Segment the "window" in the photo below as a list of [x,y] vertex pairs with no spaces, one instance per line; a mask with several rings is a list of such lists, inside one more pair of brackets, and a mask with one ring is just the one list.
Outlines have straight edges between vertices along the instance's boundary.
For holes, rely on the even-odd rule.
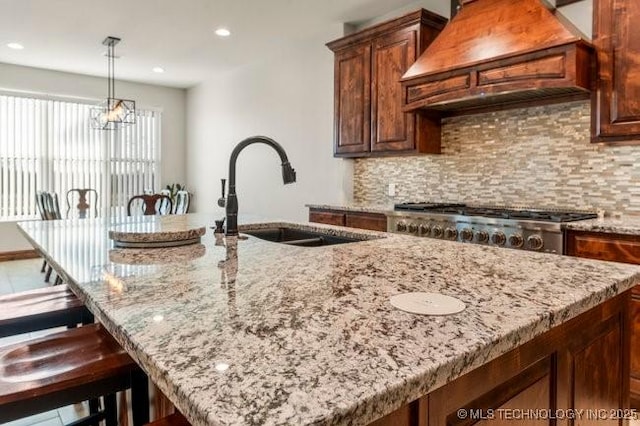
[[158,187],[160,170],[161,112],[151,110],[136,110],[136,124],[114,131],[91,130],[89,119],[90,104],[46,99],[0,95],[0,220],[39,218],[35,202],[36,191],[44,190],[56,192],[60,198],[61,209],[64,217],[67,210],[65,195],[70,188],[93,188],[99,192],[99,213],[119,214],[126,212],[126,204],[131,196],[152,191]]

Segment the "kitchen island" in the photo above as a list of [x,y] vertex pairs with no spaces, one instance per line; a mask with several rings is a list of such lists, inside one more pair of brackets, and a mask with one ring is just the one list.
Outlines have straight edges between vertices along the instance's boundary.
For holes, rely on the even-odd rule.
[[[605,409],[626,406],[628,387],[628,332],[625,316],[627,291],[640,281],[640,267],[627,265],[319,225],[297,225],[338,234],[358,235],[367,241],[323,247],[294,247],[249,237],[230,238],[216,237],[209,231],[198,245],[161,249],[115,249],[106,235],[113,225],[131,222],[145,229],[162,228],[163,223],[184,221],[184,226],[211,225],[213,218],[201,214],[160,218],[90,219],[71,221],[24,222],[19,225],[29,240],[63,276],[66,282],[175,405],[194,425],[364,425],[389,415],[375,424],[468,424],[469,419],[452,418],[458,408],[536,407]],[[459,298],[468,306],[462,313],[443,317],[414,315],[395,309],[389,303],[390,296],[411,291],[437,292]],[[256,224],[240,228],[244,230],[271,225]]]

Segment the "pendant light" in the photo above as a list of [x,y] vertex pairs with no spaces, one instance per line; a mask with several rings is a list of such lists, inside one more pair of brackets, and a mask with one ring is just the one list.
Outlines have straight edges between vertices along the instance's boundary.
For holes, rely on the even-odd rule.
[[107,46],[108,74],[108,91],[107,98],[99,104],[91,108],[91,125],[93,129],[108,130],[116,130],[123,125],[134,124],[136,119],[135,108],[135,101],[131,100],[116,98],[115,93],[115,46],[120,42],[120,38],[110,36],[105,38],[102,44]]

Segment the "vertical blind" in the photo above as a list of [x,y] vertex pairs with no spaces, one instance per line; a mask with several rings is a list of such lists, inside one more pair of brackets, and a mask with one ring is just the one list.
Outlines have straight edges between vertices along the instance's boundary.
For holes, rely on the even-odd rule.
[[136,110],[136,123],[116,131],[104,131],[92,129],[90,125],[90,105],[80,103],[46,99],[0,95],[0,219],[6,220],[38,217],[35,201],[35,193],[42,190],[57,192],[64,215],[66,211],[66,192],[73,188],[93,188],[99,192],[99,213],[120,214],[124,212],[129,198],[138,194],[155,191],[160,181],[161,112],[151,110]]

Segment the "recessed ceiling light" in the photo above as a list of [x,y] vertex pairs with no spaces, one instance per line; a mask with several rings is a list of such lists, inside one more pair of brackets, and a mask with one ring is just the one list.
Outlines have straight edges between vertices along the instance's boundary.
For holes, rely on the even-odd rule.
[[219,28],[215,30],[215,34],[221,37],[226,37],[230,36],[231,32],[228,29],[224,28]]
[[24,46],[21,44],[14,42],[10,42],[12,43],[8,43],[7,46],[8,47],[15,50],[20,50],[24,49]]
[[156,73],[163,73],[165,72],[164,68],[160,67],[156,67],[152,68],[152,71]]

